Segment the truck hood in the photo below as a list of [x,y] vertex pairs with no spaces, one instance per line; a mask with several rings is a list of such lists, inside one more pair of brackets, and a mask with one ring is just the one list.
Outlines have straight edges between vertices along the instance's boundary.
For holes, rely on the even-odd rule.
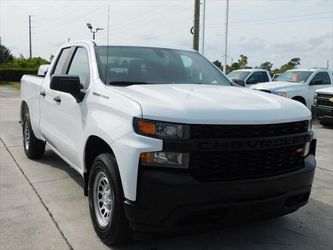
[[259,83],[254,85],[249,88],[254,89],[263,89],[275,91],[279,90],[283,90],[294,89],[298,87],[302,87],[305,86],[305,83],[299,83],[283,81],[272,81],[274,82]]
[[311,113],[304,105],[286,98],[248,89],[229,86],[206,85],[192,84],[163,84],[161,85],[134,85],[126,87],[112,87],[119,93],[133,100],[141,105],[143,118],[166,121],[184,123],[217,124],[261,124],[276,123],[310,119]]

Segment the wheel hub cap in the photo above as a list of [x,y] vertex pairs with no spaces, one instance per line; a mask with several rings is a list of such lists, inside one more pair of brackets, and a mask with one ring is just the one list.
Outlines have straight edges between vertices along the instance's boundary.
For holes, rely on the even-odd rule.
[[94,185],[93,201],[96,217],[98,222],[101,227],[105,227],[110,222],[113,204],[114,199],[114,195],[111,189],[110,190],[110,185],[108,180],[105,174],[101,171],[99,172],[98,172],[95,178]]
[[26,150],[29,150],[30,138],[30,132],[27,120],[24,124],[24,145]]

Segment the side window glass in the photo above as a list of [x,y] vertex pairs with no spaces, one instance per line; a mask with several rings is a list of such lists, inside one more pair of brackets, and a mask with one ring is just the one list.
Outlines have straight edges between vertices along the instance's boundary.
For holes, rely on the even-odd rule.
[[269,79],[266,73],[265,72],[261,72],[262,76],[262,82],[269,82]]
[[261,77],[262,79],[261,74],[261,72],[256,72],[252,73],[252,74],[247,81],[247,84],[254,84],[260,82]]
[[[312,82],[316,85],[322,85],[331,84],[331,81],[329,76],[327,72],[320,72],[318,73],[313,77]],[[317,82],[319,83],[316,83]]]
[[84,48],[78,47],[75,53],[67,73],[69,75],[78,75],[80,79],[82,85],[85,89],[88,88],[89,84],[90,77],[89,62],[88,56],[86,51]]
[[53,74],[57,75],[64,74],[65,74],[67,63],[66,63],[69,56],[71,52],[71,48],[64,48],[61,52],[60,56],[57,61],[56,65],[54,69]]

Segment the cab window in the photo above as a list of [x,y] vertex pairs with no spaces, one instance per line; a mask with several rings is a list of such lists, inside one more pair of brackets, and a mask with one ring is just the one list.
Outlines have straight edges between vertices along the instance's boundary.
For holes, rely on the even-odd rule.
[[90,72],[88,55],[86,49],[82,48],[83,47],[78,47],[75,52],[67,73],[69,75],[75,75],[79,76],[81,84],[82,84],[83,88],[88,88],[89,84],[90,76]]
[[68,59],[72,52],[71,47],[67,47],[69,48],[64,48],[61,52],[59,57],[58,58],[56,65],[53,71],[53,74],[58,75],[67,73],[66,72],[66,71],[68,64]]
[[[313,85],[327,85],[331,84],[331,81],[328,73],[326,72],[320,72],[316,74],[313,78],[311,82],[316,84]],[[319,83],[315,83],[316,80]]]

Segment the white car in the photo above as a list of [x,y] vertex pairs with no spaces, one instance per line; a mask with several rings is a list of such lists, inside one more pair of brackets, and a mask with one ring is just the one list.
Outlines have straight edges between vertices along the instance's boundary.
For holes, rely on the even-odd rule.
[[330,88],[326,88],[318,90],[315,93],[313,108],[313,110],[319,121],[322,125],[328,125],[332,126],[333,124],[333,87],[328,87]]
[[259,90],[265,92],[275,94],[280,96],[287,97],[300,102],[307,106],[310,110],[313,104],[314,94],[316,90],[328,87],[333,86],[332,71],[327,69],[320,69],[315,68],[311,69],[297,69],[289,70],[285,72],[273,80],[273,82],[263,83],[258,84],[251,86],[251,89]]
[[241,86],[246,87],[250,87],[250,86],[255,84],[264,82],[268,82],[272,80],[270,74],[267,70],[261,69],[242,69],[238,70],[235,70],[231,72],[227,75],[232,81]]
[[89,198],[90,215],[95,231],[102,241],[109,245],[124,242],[132,233],[137,239],[148,234],[178,234],[196,229],[202,230],[232,221],[247,221],[256,218],[280,216],[295,211],[308,202],[316,164],[315,159],[316,140],[311,127],[311,112],[303,105],[287,99],[261,92],[233,86],[226,76],[198,52],[172,49],[122,46],[99,46],[89,41],[69,43],[61,47],[44,77],[24,75],[21,82],[21,122],[23,130],[23,143],[26,156],[32,160],[43,156],[46,144],[83,177],[84,192]]

